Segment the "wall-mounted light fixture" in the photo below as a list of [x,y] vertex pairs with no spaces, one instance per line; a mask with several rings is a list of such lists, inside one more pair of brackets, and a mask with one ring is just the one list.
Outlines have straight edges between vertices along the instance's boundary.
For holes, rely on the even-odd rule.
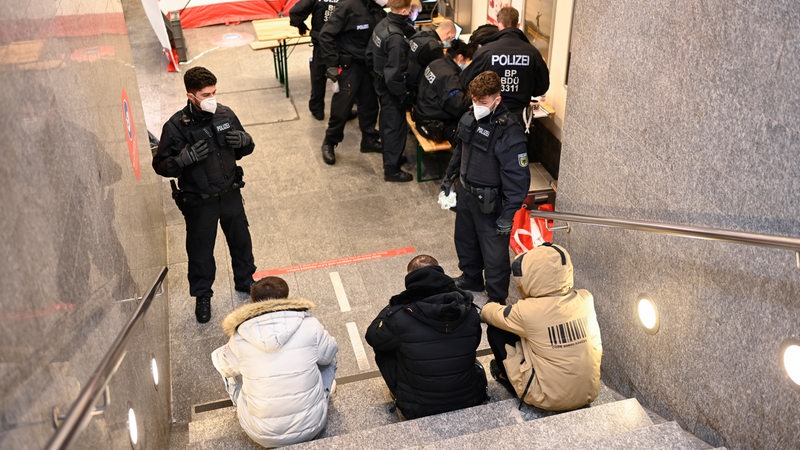
[[781,346],[780,357],[780,364],[782,370],[794,388],[800,390],[800,340],[795,338],[791,338],[784,341]]
[[135,447],[138,442],[138,426],[135,412],[133,408],[129,408],[128,413],[128,422],[129,434],[131,445]]
[[158,388],[159,380],[159,373],[157,361],[155,357],[151,357],[151,369],[154,385],[156,389]]
[[660,327],[660,321],[658,311],[654,302],[647,294],[642,294],[638,296],[636,308],[638,317],[642,326],[647,333],[652,334],[657,333]]

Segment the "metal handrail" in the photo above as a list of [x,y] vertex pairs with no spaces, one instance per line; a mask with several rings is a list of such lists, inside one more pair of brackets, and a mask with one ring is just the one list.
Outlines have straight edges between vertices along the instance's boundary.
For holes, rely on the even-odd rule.
[[796,238],[754,233],[723,230],[711,228],[664,223],[593,216],[572,213],[554,212],[538,210],[530,210],[531,216],[547,219],[577,222],[601,226],[653,232],[712,240],[716,240],[782,249],[788,249],[796,252],[800,250],[800,238]]
[[141,320],[147,312],[158,289],[167,274],[168,269],[165,265],[161,270],[154,283],[145,296],[135,312],[128,322],[123,328],[80,393],[58,428],[47,444],[46,449],[66,449],[91,418],[94,405],[101,393],[105,391],[107,384],[124,357],[127,345],[133,334],[141,324]]

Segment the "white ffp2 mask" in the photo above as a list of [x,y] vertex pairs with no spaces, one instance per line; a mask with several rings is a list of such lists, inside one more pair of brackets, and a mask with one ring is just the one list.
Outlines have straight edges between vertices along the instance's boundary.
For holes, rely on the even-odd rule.
[[200,106],[201,110],[214,114],[217,108],[217,102],[215,97],[210,97],[205,99],[200,102]]

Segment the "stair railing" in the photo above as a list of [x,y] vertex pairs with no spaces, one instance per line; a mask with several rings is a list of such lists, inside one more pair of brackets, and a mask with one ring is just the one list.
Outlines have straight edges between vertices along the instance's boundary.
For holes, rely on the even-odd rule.
[[[89,421],[94,416],[103,413],[108,405],[110,398],[107,385],[119,366],[126,353],[128,343],[141,324],[154,298],[161,286],[168,270],[165,265],[161,270],[153,284],[144,297],[133,315],[122,329],[82,390],[66,415],[61,416],[54,410],[54,422],[57,429],[47,444],[46,449],[66,449]],[[102,392],[104,399],[104,405],[98,408],[94,406]]]
[[563,221],[568,223],[564,226],[554,227],[548,227],[549,230],[570,230],[569,222],[579,222],[598,226],[611,227],[651,232],[712,240],[716,240],[790,250],[795,251],[798,267],[800,267],[800,238],[716,229],[712,228],[664,223],[613,218],[585,215],[573,213],[556,212],[537,210],[530,210],[531,217]]

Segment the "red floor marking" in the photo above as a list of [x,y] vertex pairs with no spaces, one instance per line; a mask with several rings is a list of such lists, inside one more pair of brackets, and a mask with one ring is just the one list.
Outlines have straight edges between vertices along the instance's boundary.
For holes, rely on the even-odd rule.
[[384,251],[353,256],[342,258],[305,264],[274,269],[256,272],[253,276],[256,280],[267,276],[275,276],[284,274],[318,269],[341,265],[380,259],[415,252],[414,246],[401,248]]

